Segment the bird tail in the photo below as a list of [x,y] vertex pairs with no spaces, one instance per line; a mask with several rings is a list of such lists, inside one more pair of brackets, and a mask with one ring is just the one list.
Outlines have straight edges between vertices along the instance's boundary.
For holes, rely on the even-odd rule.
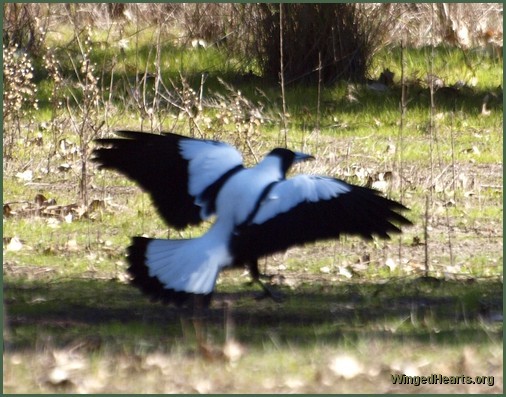
[[174,303],[179,306],[186,303],[193,297],[202,299],[205,305],[209,304],[219,270],[228,264],[229,260],[227,251],[218,247],[210,247],[204,236],[193,239],[171,240],[134,237],[131,245],[128,249],[128,258],[129,266],[128,271],[133,278],[132,283],[153,300],[165,303]]

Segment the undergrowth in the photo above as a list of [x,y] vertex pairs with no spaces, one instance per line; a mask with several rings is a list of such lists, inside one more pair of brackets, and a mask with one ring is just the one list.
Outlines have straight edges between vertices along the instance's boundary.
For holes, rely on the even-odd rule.
[[[502,59],[486,51],[445,46],[414,48],[388,47],[376,54],[369,72],[370,80],[358,83],[338,82],[332,85],[286,85],[286,115],[277,83],[264,80],[254,59],[245,65],[218,46],[195,48],[178,40],[177,33],[129,25],[127,29],[81,29],[65,25],[44,35],[48,49],[36,59],[18,49],[4,47],[4,221],[4,293],[7,321],[4,391],[226,392],[252,390],[252,385],[265,392],[353,392],[352,379],[362,379],[366,389],[398,392],[387,379],[390,372],[495,374],[502,373],[502,253]],[[209,224],[179,232],[169,229],[157,214],[148,196],[120,174],[98,170],[88,162],[95,138],[113,135],[115,129],[168,130],[187,135],[227,141],[239,148],[250,166],[273,147],[284,144],[283,119],[287,124],[288,147],[316,155],[316,161],[296,167],[295,172],[329,175],[380,190],[409,207],[413,226],[391,240],[367,243],[351,237],[295,248],[260,261],[261,268],[288,298],[283,305],[253,300],[257,288],[248,284],[249,277],[240,270],[224,272],[218,281],[216,300],[211,310],[208,337],[217,344],[226,345],[227,337],[246,345],[236,362],[228,356],[211,365],[195,359],[195,344],[176,309],[151,304],[127,284],[125,252],[131,236],[186,238],[203,234]],[[359,369],[348,379],[340,364],[343,354]],[[220,372],[232,373],[235,367],[240,376],[224,380]],[[384,366],[361,359],[376,354]],[[182,381],[167,376],[184,367]],[[256,385],[251,373],[260,374],[261,383]],[[404,84],[405,114],[400,112]],[[162,373],[166,382],[152,380]],[[233,321],[232,328],[222,322]]]

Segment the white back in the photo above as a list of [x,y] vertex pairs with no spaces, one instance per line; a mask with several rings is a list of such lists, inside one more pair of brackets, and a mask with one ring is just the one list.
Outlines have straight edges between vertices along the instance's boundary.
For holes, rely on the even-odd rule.
[[230,180],[224,185],[218,196],[217,205],[218,221],[229,222],[232,227],[242,223],[248,218],[255,207],[259,198],[267,186],[284,178],[280,166],[280,158],[273,156],[266,156],[263,160],[254,167],[246,169],[232,176]]

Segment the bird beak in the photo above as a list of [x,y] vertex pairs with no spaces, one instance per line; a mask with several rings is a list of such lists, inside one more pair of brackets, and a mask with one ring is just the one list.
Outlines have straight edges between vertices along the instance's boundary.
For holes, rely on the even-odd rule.
[[300,152],[295,152],[294,163],[297,163],[309,160],[314,160],[315,158],[314,156]]

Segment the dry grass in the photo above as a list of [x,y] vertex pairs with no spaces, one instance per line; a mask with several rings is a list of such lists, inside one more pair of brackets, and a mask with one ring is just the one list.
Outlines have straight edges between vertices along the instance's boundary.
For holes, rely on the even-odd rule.
[[[4,392],[9,393],[135,393],[236,393],[463,392],[502,393],[502,90],[496,90],[503,59],[487,52],[445,49],[432,53],[434,67],[446,82],[447,97],[436,92],[436,109],[429,121],[429,90],[425,81],[429,56],[408,51],[410,82],[402,143],[399,138],[399,76],[384,92],[373,92],[369,85],[344,84],[333,87],[288,87],[286,95],[287,146],[316,155],[317,159],[295,171],[330,175],[377,188],[412,208],[409,217],[416,223],[399,239],[367,244],[353,237],[299,248],[268,258],[261,264],[288,298],[283,305],[252,300],[255,290],[240,271],[225,272],[218,282],[218,292],[207,323],[207,350],[198,350],[191,326],[182,327],[178,310],[151,304],[126,283],[124,249],[131,235],[167,236],[167,229],[155,212],[148,197],[121,176],[84,168],[93,138],[118,128],[171,129],[182,133],[225,140],[239,146],[250,165],[273,147],[281,144],[279,87],[266,84],[245,69],[220,69],[237,61],[214,47],[180,49],[205,34],[211,42],[227,23],[216,23],[221,11],[241,12],[241,23],[251,5],[129,4],[104,13],[105,5],[23,5],[50,14],[43,36],[52,49],[40,63],[46,65],[13,89],[13,107],[25,88],[35,82],[45,102],[36,110],[31,102],[22,106],[28,113],[4,121],[4,147],[13,155],[4,161],[4,251],[4,293],[5,317]],[[494,376],[494,385],[394,386],[390,378],[393,373]],[[430,5],[404,5],[404,30],[393,30],[398,37],[406,36],[413,42],[428,35],[421,30],[436,15]],[[449,10],[446,25],[465,11],[470,20],[479,14],[488,22],[500,6],[484,4],[469,8]],[[390,51],[374,65],[371,75],[398,66]],[[478,84],[455,94],[449,86],[460,79]],[[244,27],[236,25],[226,42],[244,39]],[[427,192],[432,194],[426,228],[423,222]],[[201,234],[204,228],[193,228],[179,237]],[[455,52],[463,53],[467,64],[455,62]],[[189,30],[176,23],[182,12]],[[79,28],[94,23],[98,31]],[[434,28],[431,38],[445,36]],[[398,11],[384,6],[388,16]]]
[[[197,359],[191,355],[158,352],[132,355],[102,353],[93,357],[79,349],[73,351],[47,348],[35,354],[17,353],[4,356],[4,393],[124,393],[169,394],[249,393],[387,393],[442,393],[475,394],[502,393],[502,346],[493,346],[477,349],[472,346],[456,349],[449,347],[428,349],[424,344],[410,344],[411,351],[398,358],[389,353],[403,348],[399,344],[386,341],[370,343],[362,343],[354,349],[337,349],[332,346],[323,346],[309,349],[293,348],[289,354],[268,351],[250,352],[237,363],[213,362]],[[403,373],[413,376],[429,376],[436,374],[458,377],[468,373],[474,382],[476,376],[485,376],[484,384],[393,385],[391,375]],[[373,363],[366,357],[376,357]],[[27,371],[34,375],[27,378]]]

